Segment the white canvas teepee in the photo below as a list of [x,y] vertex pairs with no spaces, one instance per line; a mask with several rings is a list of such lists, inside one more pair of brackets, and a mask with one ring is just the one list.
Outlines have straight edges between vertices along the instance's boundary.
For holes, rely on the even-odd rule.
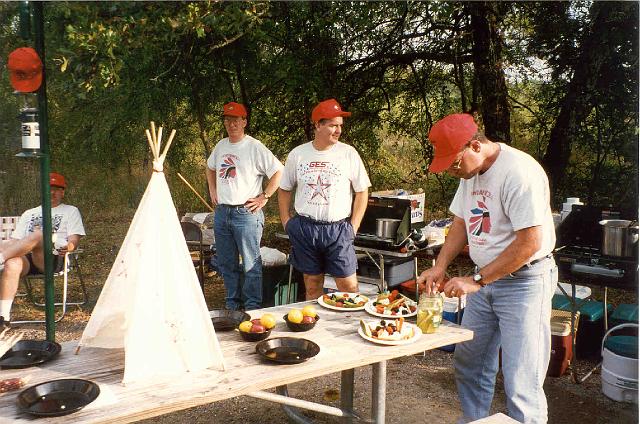
[[152,176],[78,346],[89,346],[103,348],[125,348],[125,367],[123,383],[167,377],[208,368],[224,369],[222,354],[186,243],[163,171],[163,162],[175,133],[174,129],[161,155],[162,126],[156,133],[153,121],[151,135],[147,129],[147,136],[154,158]]

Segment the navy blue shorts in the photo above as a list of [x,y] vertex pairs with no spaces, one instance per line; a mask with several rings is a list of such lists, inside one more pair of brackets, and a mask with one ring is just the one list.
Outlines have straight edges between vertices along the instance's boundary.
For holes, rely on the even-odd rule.
[[299,271],[305,274],[315,275],[327,273],[335,277],[342,278],[353,275],[357,268],[357,260],[354,248],[354,231],[349,219],[333,222],[316,221],[307,217],[296,215],[287,222],[286,229],[292,248],[290,259],[291,265]]

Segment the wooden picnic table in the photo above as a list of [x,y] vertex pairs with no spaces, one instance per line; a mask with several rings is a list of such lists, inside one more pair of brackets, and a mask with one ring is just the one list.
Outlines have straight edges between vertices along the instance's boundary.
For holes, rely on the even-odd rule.
[[[372,394],[372,417],[374,422],[383,423],[385,419],[386,361],[443,346],[471,339],[473,332],[445,321],[435,334],[424,334],[414,343],[397,346],[378,345],[362,339],[357,332],[360,318],[377,319],[362,311],[333,311],[317,306],[320,319],[313,330],[301,333],[289,332],[281,317],[292,308],[315,302],[302,303],[250,311],[251,317],[256,318],[267,312],[273,313],[278,322],[270,337],[289,336],[306,338],[318,344],[321,349],[319,355],[300,364],[281,365],[264,362],[255,352],[256,343],[244,342],[236,331],[217,332],[225,360],[225,371],[210,369],[169,380],[122,385],[125,351],[114,349],[83,348],[78,355],[74,354],[77,341],[63,343],[60,355],[54,360],[39,367],[17,370],[0,370],[0,379],[31,376],[28,386],[55,379],[76,378],[91,380],[99,384],[101,391],[100,395],[94,402],[78,412],[65,416],[47,419],[47,423],[131,422],[242,395],[248,395],[290,405],[284,409],[289,413],[294,406],[317,410],[324,408],[322,412],[343,416],[347,422],[352,417],[354,368],[373,365]],[[286,397],[286,385],[337,372],[342,372],[341,409]],[[33,417],[20,411],[16,404],[17,391],[0,395],[0,422],[33,422]],[[279,387],[278,394],[264,391]]]

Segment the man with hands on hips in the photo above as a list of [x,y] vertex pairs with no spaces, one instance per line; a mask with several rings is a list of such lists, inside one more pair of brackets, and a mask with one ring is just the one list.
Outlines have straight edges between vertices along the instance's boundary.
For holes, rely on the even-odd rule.
[[[223,121],[228,137],[218,141],[207,162],[206,174],[211,201],[216,208],[214,219],[214,231],[219,272],[223,278],[226,291],[226,308],[233,310],[251,310],[260,308],[262,301],[262,260],[260,254],[260,245],[264,224],[264,216],[262,209],[278,188],[283,168],[282,163],[258,140],[245,134],[247,111],[242,104],[231,102],[223,105]],[[262,182],[265,178],[268,180],[265,189]],[[242,263],[238,260],[241,255]]]
[[[531,156],[508,145],[491,141],[480,132],[472,116],[467,114],[452,114],[437,122],[430,131],[429,138],[435,149],[434,159],[430,166],[431,173],[445,171],[461,180],[450,208],[454,219],[434,266],[421,274],[417,281],[429,294],[440,289],[448,296],[468,295],[461,326],[474,331],[474,339],[457,345],[454,355],[455,376],[463,415],[459,422],[468,422],[488,416],[493,396],[498,365],[498,351],[502,347],[502,369],[509,416],[520,422],[543,423],[547,421],[547,404],[543,388],[550,355],[550,328],[551,300],[557,281],[557,269],[551,255],[555,242],[555,232],[551,211],[548,179],[543,169]],[[476,266],[472,276],[454,277],[445,282],[445,270],[468,243],[470,256]]]

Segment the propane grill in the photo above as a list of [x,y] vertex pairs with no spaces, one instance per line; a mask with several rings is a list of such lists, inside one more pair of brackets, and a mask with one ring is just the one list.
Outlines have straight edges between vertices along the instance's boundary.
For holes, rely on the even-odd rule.
[[637,254],[629,257],[620,257],[604,255],[601,250],[602,240],[602,229],[598,222],[617,214],[606,209],[583,205],[574,205],[572,211],[558,227],[556,231],[557,241],[554,256],[559,269],[559,278],[579,278],[590,284],[595,285],[631,289],[638,287],[638,259]]

